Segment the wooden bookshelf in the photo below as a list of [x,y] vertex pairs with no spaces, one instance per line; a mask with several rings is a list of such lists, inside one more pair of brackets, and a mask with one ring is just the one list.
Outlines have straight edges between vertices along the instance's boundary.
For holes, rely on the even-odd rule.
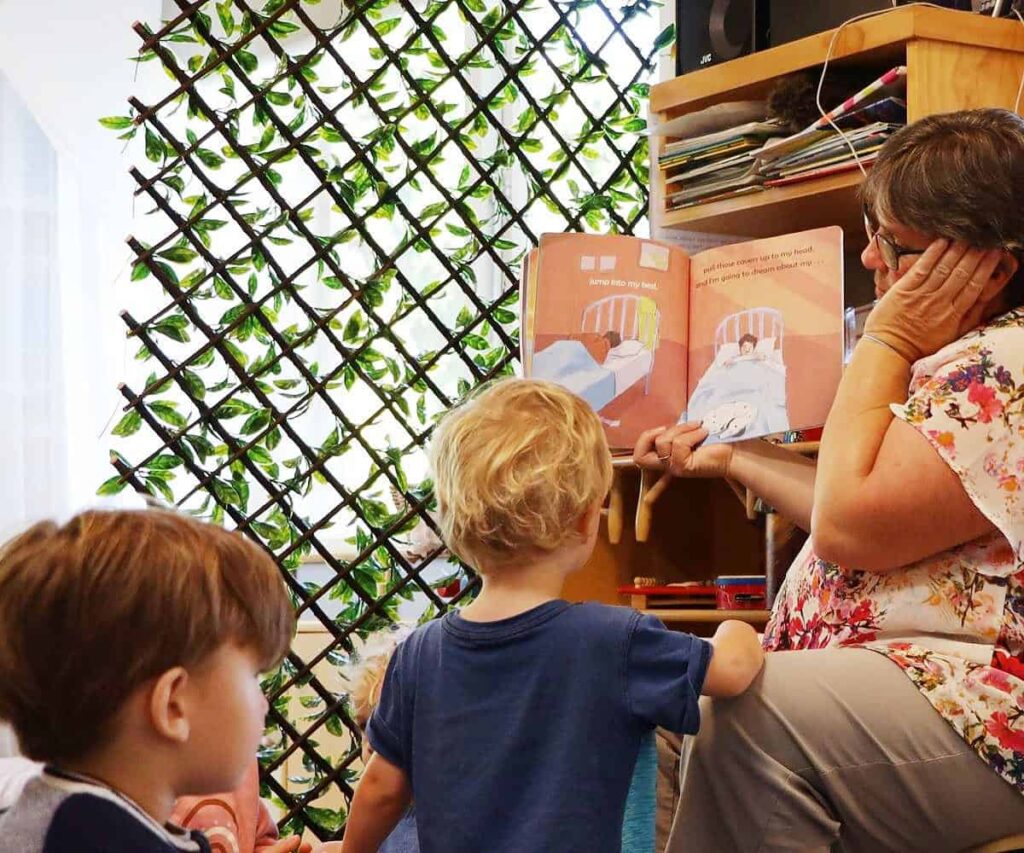
[[861,212],[857,198],[857,190],[862,179],[861,171],[856,170],[789,186],[769,189],[733,198],[663,213],[660,224],[665,227],[725,234],[739,234],[750,237],[765,237],[830,224],[839,224],[844,230],[846,248],[860,251],[866,243]]
[[[676,480],[660,499],[650,493],[658,477],[640,475],[629,459],[616,460],[616,483],[607,519],[609,536],[602,536],[589,566],[569,580],[566,597],[623,603],[616,590],[635,576],[692,579],[739,573],[773,573],[763,558],[768,536],[764,515],[748,521],[753,512],[752,498],[742,489],[740,508],[728,485],[717,481]],[[912,121],[933,113],[988,106],[1012,108],[1024,68],[1024,28],[1017,19],[995,20],[979,15],[943,9],[901,7],[845,27],[836,39],[830,64],[880,73],[894,66],[907,65],[908,118]],[[756,238],[834,224],[844,227],[847,249],[858,250],[865,244],[857,192],[862,176],[856,171],[676,211],[664,210],[664,176],[655,168],[651,188],[651,225]],[[778,79],[800,71],[821,69],[834,30],[685,75],[651,87],[651,114],[655,124],[723,102],[764,97]],[[744,618],[758,625],[766,622],[767,612],[665,607],[652,611],[661,619],[696,630],[703,626],[709,631],[723,618]],[[651,152],[656,158],[664,138],[651,137]],[[814,447],[799,447],[797,452],[814,452]]]
[[641,610],[642,613],[654,616],[666,624],[675,623],[717,623],[727,620],[737,620],[759,625],[766,623],[770,615],[768,610],[723,610],[711,608],[652,608]]
[[[613,479],[607,508],[604,512],[607,522],[607,536],[612,545],[620,543],[624,528],[625,500],[624,471],[637,468],[631,457],[618,456],[613,458]],[[641,471],[634,526],[634,534],[637,542],[646,542],[651,534],[653,507],[667,486],[668,482],[661,482],[661,475],[658,471]],[[750,490],[731,480],[726,481],[739,500],[749,521],[756,520],[755,506],[756,497]],[[816,455],[819,448],[819,441],[808,441],[778,445],[793,452],[811,456]]]
[[[981,15],[945,9],[901,7],[843,28],[834,43],[830,65],[871,69],[880,73],[900,63],[908,67],[907,88],[908,117],[911,122],[928,114],[986,106],[1013,107],[1024,66],[1024,26],[1015,19],[992,19]],[[864,239],[856,188],[862,179],[859,170],[674,211],[665,210],[664,175],[657,169],[652,184],[652,223],[657,226],[758,237],[836,224],[843,226],[849,249],[861,249]],[[656,84],[651,91],[651,113],[656,124],[718,103],[764,97],[778,79],[801,71],[821,69],[835,31],[829,31]],[[656,159],[663,138],[652,137],[652,154]]]

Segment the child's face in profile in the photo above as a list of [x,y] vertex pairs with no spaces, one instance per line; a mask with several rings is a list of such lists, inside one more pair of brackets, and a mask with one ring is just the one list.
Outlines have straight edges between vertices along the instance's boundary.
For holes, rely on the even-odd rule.
[[189,673],[189,683],[183,698],[187,705],[189,734],[184,746],[188,790],[180,792],[198,795],[233,790],[238,787],[244,774],[253,761],[263,735],[268,706],[259,684],[259,664],[254,651],[227,642]]

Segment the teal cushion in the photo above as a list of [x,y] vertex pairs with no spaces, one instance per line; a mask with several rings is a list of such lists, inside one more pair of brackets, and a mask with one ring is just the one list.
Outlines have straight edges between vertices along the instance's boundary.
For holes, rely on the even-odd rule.
[[653,730],[642,738],[636,765],[627,798],[622,833],[622,853],[653,853],[655,845],[656,800],[657,772],[658,768],[655,735]]

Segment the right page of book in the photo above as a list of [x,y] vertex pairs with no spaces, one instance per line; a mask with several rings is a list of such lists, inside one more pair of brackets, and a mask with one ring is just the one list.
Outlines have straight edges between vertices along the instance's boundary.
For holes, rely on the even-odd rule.
[[843,230],[830,227],[709,249],[691,257],[691,282],[687,420],[701,420],[710,433],[708,442],[733,441],[823,425],[841,376],[843,353]]

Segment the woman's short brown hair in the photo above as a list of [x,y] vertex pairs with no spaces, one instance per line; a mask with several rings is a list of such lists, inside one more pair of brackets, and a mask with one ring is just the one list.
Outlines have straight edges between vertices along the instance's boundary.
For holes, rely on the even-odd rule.
[[877,216],[931,236],[959,240],[981,249],[1004,248],[1024,251],[1024,119],[1008,110],[987,108],[927,116],[899,130],[887,142],[862,186],[862,198]]
[[35,760],[61,762],[76,759],[102,744],[109,724],[132,691],[173,666],[195,667],[227,641],[256,651],[263,666],[274,666],[287,651],[294,629],[295,614],[278,567],[266,552],[245,537],[173,512],[151,511],[87,511],[62,526],[47,521],[36,525],[0,548],[0,717],[13,725],[24,753]]

